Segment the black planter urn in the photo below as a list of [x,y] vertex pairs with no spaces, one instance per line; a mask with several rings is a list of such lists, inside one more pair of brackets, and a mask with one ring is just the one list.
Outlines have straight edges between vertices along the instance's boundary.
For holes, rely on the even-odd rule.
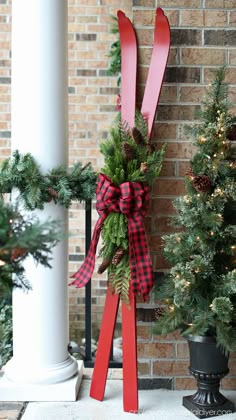
[[216,345],[216,341],[214,337],[202,336],[188,336],[187,338],[189,347],[190,363],[189,371],[197,380],[197,392],[192,395],[183,397],[183,406],[193,413],[197,418],[208,418],[231,413],[235,411],[234,404],[225,397],[219,392],[220,384],[220,380],[229,373],[228,364],[228,359]]

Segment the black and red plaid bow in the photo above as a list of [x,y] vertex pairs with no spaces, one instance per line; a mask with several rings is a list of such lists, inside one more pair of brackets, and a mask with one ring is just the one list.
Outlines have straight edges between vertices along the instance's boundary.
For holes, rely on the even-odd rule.
[[125,182],[118,186],[114,185],[109,178],[100,173],[98,180],[96,195],[97,200],[96,204],[96,208],[100,216],[95,226],[91,243],[89,250],[84,262],[78,271],[72,277],[76,279],[70,284],[80,288],[87,284],[91,277],[94,270],[96,251],[101,230],[105,219],[110,212],[120,212],[126,215],[128,222],[129,248],[129,255],[131,275],[131,284],[134,295],[142,295],[145,300],[153,285],[153,275],[152,264],[147,241],[143,220],[148,208],[149,202],[149,187],[143,183],[135,182]]

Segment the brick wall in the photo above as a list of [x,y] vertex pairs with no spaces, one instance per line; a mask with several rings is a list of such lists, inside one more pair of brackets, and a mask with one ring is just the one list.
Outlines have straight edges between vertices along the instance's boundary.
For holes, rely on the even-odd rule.
[[10,152],[10,140],[11,136],[10,117],[10,100],[11,64],[10,57],[11,27],[11,2],[6,0],[0,0],[0,160],[1,160],[8,156]]
[[[157,280],[160,272],[167,269],[161,250],[161,236],[169,231],[168,220],[173,213],[172,200],[184,191],[183,177],[189,160],[193,153],[190,140],[184,133],[184,126],[195,119],[199,103],[211,78],[210,69],[227,63],[229,67],[227,73],[227,80],[230,84],[230,99],[236,104],[236,13],[235,0],[132,0],[68,0],[69,10],[69,163],[73,164],[77,160],[84,162],[91,161],[97,170],[102,166],[102,158],[98,151],[100,142],[104,139],[115,116],[116,97],[118,90],[115,77],[108,77],[106,73],[109,47],[116,37],[110,34],[111,17],[120,7],[134,22],[139,43],[139,100],[141,99],[150,59],[155,11],[156,6],[163,7],[171,25],[171,48],[153,136],[153,140],[158,145],[167,142],[168,146],[164,166],[159,180],[153,188],[151,207],[146,222]],[[139,377],[142,386],[175,388],[180,389],[194,387],[194,381],[188,374],[188,354],[186,342],[176,333],[163,337],[157,337],[153,331],[156,303],[152,298],[148,304],[137,303],[138,331]],[[0,0],[0,160],[10,155],[10,42],[11,0]],[[84,256],[84,215],[83,206],[74,203],[70,210],[70,230],[73,235],[70,239],[69,250],[69,275],[77,269]],[[84,332],[84,291],[70,289],[70,331],[72,339],[79,341]],[[106,288],[106,278],[95,274],[93,280],[93,307],[92,320],[94,337],[98,335]],[[231,373],[224,381],[225,388],[231,389],[235,388],[236,360],[232,355],[230,363]],[[98,217],[93,210],[93,221]],[[120,334],[119,325],[116,334]]]

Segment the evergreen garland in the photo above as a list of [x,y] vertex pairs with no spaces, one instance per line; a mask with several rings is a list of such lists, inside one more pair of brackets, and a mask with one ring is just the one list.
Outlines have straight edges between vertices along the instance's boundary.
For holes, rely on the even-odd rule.
[[229,112],[227,86],[224,82],[225,68],[216,71],[214,80],[209,89],[200,114],[200,121],[192,130],[194,141],[197,151],[190,163],[190,169],[185,176],[186,186],[186,194],[174,202],[176,214],[171,223],[180,231],[164,236],[164,254],[172,267],[163,284],[155,288],[157,298],[167,305],[164,314],[156,321],[156,333],[165,333],[180,329],[183,335],[211,335],[215,336],[219,345],[226,351],[236,350],[236,214],[236,165],[234,148],[228,138],[228,132],[232,139],[236,120]]
[[56,203],[58,203],[67,208],[71,205],[72,200],[85,201],[93,198],[95,193],[95,189],[97,177],[89,163],[83,167],[81,163],[76,163],[68,172],[63,166],[59,166],[53,169],[46,174],[42,174],[40,167],[30,153],[22,155],[17,150],[13,152],[12,157],[4,160],[1,165],[0,172],[0,194],[11,192],[13,188],[17,188],[20,193],[20,198],[26,210],[43,209],[45,204],[52,200]]
[[[101,144],[100,148],[101,152],[104,156],[104,168],[100,171],[108,176],[113,183],[118,186],[126,181],[145,183],[151,186],[153,182],[159,175],[162,165],[165,149],[165,144],[159,151],[151,146],[147,133],[147,124],[141,113],[137,110],[135,118],[135,127],[131,129],[119,120],[118,124],[111,128],[109,138]],[[100,253],[104,262],[104,266],[108,266],[109,279],[111,290],[120,295],[122,300],[127,303],[129,299],[130,268],[129,261],[129,243],[127,218],[123,213],[110,212],[105,220],[102,231],[102,237],[103,245]]]

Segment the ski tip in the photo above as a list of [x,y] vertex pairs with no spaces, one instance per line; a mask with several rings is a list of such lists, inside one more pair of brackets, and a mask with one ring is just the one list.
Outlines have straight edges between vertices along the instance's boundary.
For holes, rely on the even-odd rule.
[[126,17],[125,13],[120,10],[119,11],[118,9],[117,14],[118,19],[126,18]]
[[156,16],[165,16],[164,12],[162,8],[158,7],[156,10]]

